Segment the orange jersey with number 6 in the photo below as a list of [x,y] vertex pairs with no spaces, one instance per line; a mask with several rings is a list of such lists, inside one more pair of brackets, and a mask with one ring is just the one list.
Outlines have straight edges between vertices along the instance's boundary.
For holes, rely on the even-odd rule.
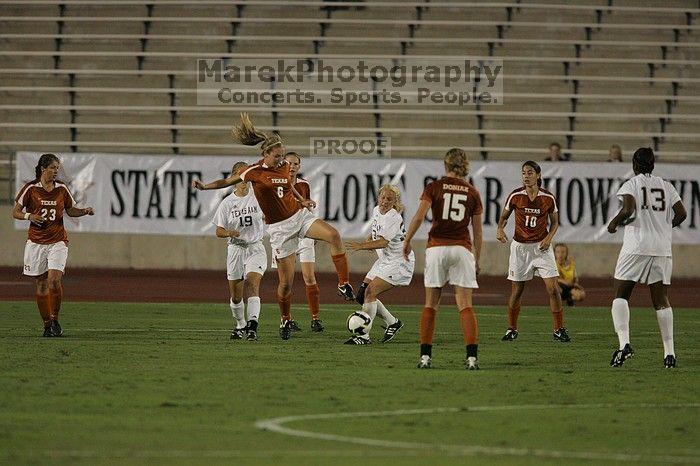
[[516,189],[509,194],[506,202],[505,209],[515,213],[515,221],[514,240],[521,243],[533,243],[542,241],[548,235],[548,218],[549,214],[558,211],[555,197],[552,193],[540,187],[534,201],[530,199],[524,186]]
[[30,223],[28,234],[28,239],[37,244],[51,244],[61,241],[68,241],[67,233],[64,227],[63,220],[64,211],[74,205],[74,199],[68,188],[63,182],[55,181],[55,188],[49,192],[45,190],[39,180],[35,180],[22,187],[14,200],[23,207],[27,213],[41,215],[46,220],[40,225]]
[[445,176],[427,185],[419,199],[431,202],[432,223],[426,247],[456,245],[462,245],[471,251],[471,239],[469,229],[471,217],[483,213],[483,208],[479,192],[475,187],[465,180],[458,178]]
[[240,174],[241,179],[252,184],[255,195],[268,224],[277,223],[290,217],[301,209],[301,205],[292,192],[292,186],[289,171],[289,162],[285,161],[280,167],[274,168],[265,164],[263,159],[255,164],[250,166]]

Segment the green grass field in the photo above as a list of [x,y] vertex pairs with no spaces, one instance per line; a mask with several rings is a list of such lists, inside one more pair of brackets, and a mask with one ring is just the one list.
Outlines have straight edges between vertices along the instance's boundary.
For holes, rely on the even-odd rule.
[[373,332],[375,344],[368,346],[342,346],[347,334],[343,324],[353,306],[322,306],[326,332],[317,335],[308,330],[308,315],[304,307],[294,307],[295,317],[305,329],[286,342],[277,337],[277,307],[264,305],[258,342],[228,340],[232,319],[226,305],[64,303],[61,320],[66,335],[59,339],[42,338],[36,305],[29,302],[4,302],[1,323],[0,464],[38,464],[168,464],[382,465],[505,464],[700,464],[699,372],[700,350],[692,332],[700,322],[699,309],[679,309],[674,312],[678,368],[664,371],[662,345],[653,311],[633,309],[632,342],[637,354],[621,368],[608,367],[616,342],[608,309],[578,307],[568,312],[566,319],[573,341],[567,345],[551,340],[549,312],[542,308],[525,308],[521,315],[519,340],[507,343],[499,341],[507,322],[502,308],[478,307],[481,371],[464,371],[464,349],[456,311],[446,304],[438,315],[432,370],[417,370],[419,306],[389,306],[407,324],[392,342],[379,345],[382,329],[377,325]]

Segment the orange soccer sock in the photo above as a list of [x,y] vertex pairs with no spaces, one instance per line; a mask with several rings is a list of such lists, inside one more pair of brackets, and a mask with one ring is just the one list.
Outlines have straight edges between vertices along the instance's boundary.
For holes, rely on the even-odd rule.
[[421,345],[427,344],[428,345],[432,345],[432,341],[435,327],[436,315],[436,310],[431,308],[425,307],[423,310],[421,315],[419,328],[420,340]]
[[44,326],[47,327],[51,318],[51,314],[50,295],[48,294],[44,295],[36,294],[36,300],[39,311],[44,323]]
[[559,309],[558,311],[553,311],[552,314],[554,330],[556,331],[564,326],[563,321],[563,309]]
[[346,253],[331,256],[334,265],[338,276],[338,284],[342,285],[349,282],[349,272]]
[[521,310],[520,305],[518,305],[513,307],[509,306],[508,309],[508,314],[509,328],[516,329],[518,328],[517,324],[520,311]]
[[460,322],[463,333],[465,345],[473,345],[478,343],[478,326],[476,316],[471,306],[460,310]]
[[58,320],[58,317],[62,301],[63,291],[62,285],[57,288],[49,288],[49,293],[51,305],[51,319]]
[[320,288],[318,284],[314,284],[312,285],[306,285],[306,295],[310,313],[312,319],[318,319],[320,308]]
[[277,301],[280,308],[280,312],[282,320],[286,321],[291,319],[291,294],[286,297],[277,296]]

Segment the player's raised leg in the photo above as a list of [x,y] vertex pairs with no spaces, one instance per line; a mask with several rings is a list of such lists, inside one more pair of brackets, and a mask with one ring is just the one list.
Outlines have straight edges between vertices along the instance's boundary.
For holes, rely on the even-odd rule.
[[306,237],[324,241],[328,243],[330,248],[331,257],[338,276],[338,288],[337,293],[347,301],[353,301],[355,297],[352,287],[349,282],[349,271],[345,247],[337,230],[323,220],[317,219],[312,224],[306,232]]

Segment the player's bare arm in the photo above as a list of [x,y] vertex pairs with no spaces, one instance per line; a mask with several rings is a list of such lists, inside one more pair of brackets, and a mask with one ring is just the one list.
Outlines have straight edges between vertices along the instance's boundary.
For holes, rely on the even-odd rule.
[[558,212],[551,212],[549,215],[549,232],[547,236],[540,242],[539,247],[540,251],[546,251],[551,245],[552,240],[558,229]]
[[502,243],[506,243],[508,239],[504,229],[510,216],[512,211],[508,209],[504,209],[499,219],[496,235],[497,240]]
[[370,250],[381,249],[385,247],[389,244],[388,240],[382,237],[375,240],[359,241],[347,241],[345,244],[346,248],[350,249],[354,251],[365,250]]
[[475,258],[476,268],[477,275],[480,271],[480,257],[482,246],[483,239],[482,226],[482,214],[472,215],[471,221],[473,234],[473,244],[472,242],[473,251],[472,251]]
[[680,200],[674,204],[672,208],[673,208],[674,216],[672,220],[672,227],[679,226],[687,217],[687,212],[682,202]]
[[309,210],[311,210],[316,207],[316,202],[310,199],[306,199],[293,187],[295,186],[291,186],[291,189],[294,196],[300,203],[301,205]]
[[192,180],[192,187],[199,190],[204,190],[219,189],[234,185],[238,183],[242,182],[242,180],[238,174],[234,174],[224,179],[216,180],[212,182],[208,183],[204,183],[200,180]]
[[217,226],[216,229],[216,236],[220,238],[234,238],[240,236],[240,232],[237,230],[229,230],[219,226]]
[[408,257],[412,249],[410,243],[413,237],[419,228],[428,211],[430,208],[430,202],[426,200],[421,200],[418,208],[411,221],[408,226],[404,240],[403,249],[404,256],[408,261]]
[[71,207],[65,210],[66,214],[70,216],[71,217],[80,217],[86,215],[94,215],[94,210],[92,207],[80,208],[75,207]]
[[633,196],[628,194],[622,195],[622,205],[621,209],[618,213],[610,222],[607,228],[609,233],[616,233],[618,226],[623,225],[627,222],[634,213],[636,208],[636,204]]
[[17,220],[28,220],[33,223],[40,225],[45,221],[45,218],[40,215],[27,212],[23,212],[23,206],[16,202],[13,211],[13,218]]

